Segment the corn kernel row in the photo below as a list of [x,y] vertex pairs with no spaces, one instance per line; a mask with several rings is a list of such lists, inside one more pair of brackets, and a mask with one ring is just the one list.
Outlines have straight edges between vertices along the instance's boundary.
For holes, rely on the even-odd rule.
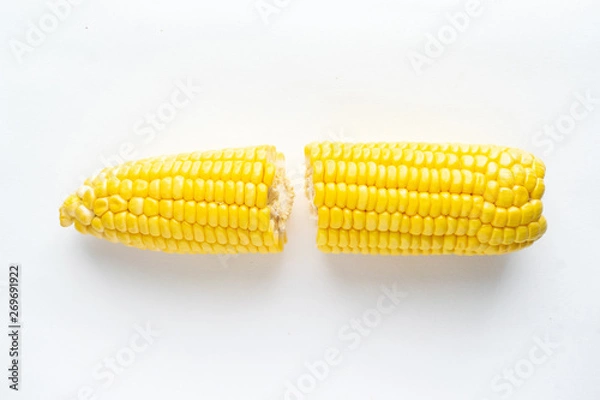
[[442,254],[451,254],[457,251],[468,253],[499,251],[524,248],[531,244],[531,241],[510,241],[496,240],[483,243],[476,237],[456,235],[431,236],[396,232],[380,232],[376,231],[368,232],[364,230],[347,230],[319,229],[317,235],[317,243],[319,247],[327,247],[342,250],[347,249],[351,252],[360,253],[369,253],[374,249],[403,252],[418,250],[422,251],[437,250]]
[[[337,207],[330,209],[326,207],[320,207],[317,212],[317,223],[319,228],[347,229],[391,231],[409,232],[411,228],[437,235],[458,232],[471,232],[478,227],[489,225],[495,228],[514,228],[527,226],[532,223],[539,222],[545,224],[545,219],[542,215],[526,214],[517,209],[510,217],[505,209],[496,209],[496,213],[488,217],[485,213],[480,216],[432,215],[426,215],[416,214],[410,215],[400,212],[390,213],[386,211],[379,213],[375,211],[364,211],[344,209]],[[516,215],[516,218],[512,219],[512,215]]]
[[[475,220],[466,221],[466,220],[453,221],[447,224],[443,223],[438,226],[434,226],[433,223],[427,225],[427,220],[420,219],[417,221],[414,217],[406,219],[407,223],[399,227],[386,230],[380,229],[370,229],[367,227],[359,228],[355,226],[348,228],[319,228],[319,234],[329,233],[330,234],[341,234],[345,232],[356,232],[368,234],[375,231],[379,234],[399,234],[423,237],[443,237],[447,236],[464,237],[464,238],[471,237],[477,240],[479,244],[501,245],[499,244],[509,245],[515,243],[522,243],[537,240],[541,235],[546,227],[545,217],[541,219],[524,226],[520,226],[516,228],[500,228],[494,227],[488,224],[484,225]],[[322,240],[317,240],[317,244],[331,244]]]
[[531,167],[537,176],[543,175],[544,165],[541,161],[531,154],[519,149],[490,145],[416,143],[408,143],[404,142],[394,143],[381,142],[377,143],[354,143],[322,142],[317,146],[311,144],[305,147],[305,156],[312,161],[321,160],[334,160],[360,162],[374,162],[380,165],[388,165],[439,168],[458,168],[462,167],[476,172],[484,172],[492,162],[498,166],[508,168],[515,164],[525,167]]
[[[523,169],[514,172],[506,168],[502,168],[496,171],[484,173],[471,171],[467,169],[454,169],[442,168],[438,170],[425,167],[390,166],[378,165],[373,162],[351,162],[327,160],[327,162],[316,160],[312,165],[312,173],[315,183],[315,190],[322,192],[326,190],[333,192],[339,190],[364,190],[369,187],[380,189],[395,189],[402,188],[408,191],[416,191],[428,193],[460,193],[478,195],[482,195],[491,201],[499,201],[503,202],[522,201],[529,194],[534,198],[540,199],[545,189],[543,180],[532,173],[533,169]],[[515,165],[513,169],[518,170]]]
[[181,176],[177,176],[173,178],[169,177],[147,181],[139,178],[134,180],[112,177],[83,187],[86,203],[93,203],[94,199],[110,196],[120,196],[115,199],[129,200],[133,197],[176,200],[183,199],[189,201],[211,201],[243,204],[256,201],[262,206],[266,205],[269,185],[262,182],[258,183],[229,180],[225,181],[221,180],[187,179]]
[[[541,208],[540,194],[535,193],[529,194],[524,187],[515,187],[511,190],[502,190],[496,195],[487,191],[480,195],[473,195],[469,193],[435,192],[412,190],[405,188],[396,189],[380,188],[373,186],[339,183],[329,183],[317,182],[312,186],[314,206],[318,208],[324,206],[331,208],[335,206],[343,208],[382,212],[386,211],[391,212],[397,211],[405,212],[411,215],[418,212],[447,215],[454,210],[472,210],[479,213],[485,208],[509,208],[514,207],[519,208],[529,204],[527,207]],[[490,182],[487,186],[495,186]]]

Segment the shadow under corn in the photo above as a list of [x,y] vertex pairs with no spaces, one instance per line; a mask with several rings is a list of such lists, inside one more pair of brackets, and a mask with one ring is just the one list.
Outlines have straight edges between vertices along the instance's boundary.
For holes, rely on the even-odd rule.
[[264,255],[260,254],[211,255],[185,254],[172,254],[155,251],[142,250],[100,240],[85,240],[85,244],[82,249],[92,268],[96,269],[99,275],[105,275],[107,279],[113,278],[137,280],[158,285],[162,282],[178,283],[184,286],[189,285],[199,286],[221,284],[225,286],[234,282],[261,282],[271,280],[278,272],[283,263],[281,253]]
[[322,255],[323,262],[333,278],[348,285],[363,284],[369,281],[381,282],[381,280],[411,283],[431,281],[449,283],[453,282],[476,281],[482,282],[498,280],[504,272],[518,257],[518,253],[489,256],[460,256],[446,255],[424,256],[377,256],[342,254],[338,255],[326,254]]

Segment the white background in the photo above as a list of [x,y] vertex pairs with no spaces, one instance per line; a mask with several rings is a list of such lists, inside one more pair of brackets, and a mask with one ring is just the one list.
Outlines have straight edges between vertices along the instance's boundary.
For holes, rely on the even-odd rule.
[[[312,393],[289,394],[288,399],[598,399],[600,395],[600,307],[597,238],[600,105],[597,100],[562,140],[537,135],[546,124],[569,123],[570,107],[578,102],[577,93],[600,99],[600,4],[595,1],[482,1],[478,16],[449,43],[417,75],[408,54],[424,53],[428,35],[437,35],[448,23],[447,13],[465,12],[465,1],[266,1],[278,9],[264,21],[253,1],[81,1],[59,25],[20,57],[10,48],[18,42],[28,47],[27,32],[50,12],[45,0],[4,2],[0,16],[0,150],[1,180],[0,288],[2,333],[7,325],[6,286],[8,262],[22,262],[23,326],[22,384],[19,394],[7,390],[8,339],[1,334],[1,399],[75,399],[89,385],[97,399],[284,399],[288,382],[310,388]],[[508,256],[463,258],[457,257],[377,258],[321,255],[314,246],[315,229],[304,194],[298,193],[288,231],[289,243],[281,255],[228,257],[167,255],[122,247],[59,227],[57,210],[64,197],[129,142],[135,157],[271,142],[287,155],[288,167],[299,177],[306,142],[327,139],[493,143],[521,147],[543,158],[547,166],[545,213],[550,225],[547,234],[534,247]],[[168,101],[178,82],[189,80],[202,90],[149,142],[134,133],[136,123]],[[93,377],[94,371],[108,358],[124,353],[138,326],[149,324],[162,334],[111,382]],[[356,343],[340,334],[352,319],[372,314],[385,286],[395,285],[408,296]],[[304,363],[319,364],[330,346],[342,350],[341,361],[317,382]],[[541,339],[561,343],[543,354],[536,343]],[[516,368],[518,383],[510,384],[503,376]],[[544,360],[533,366],[530,353]]]

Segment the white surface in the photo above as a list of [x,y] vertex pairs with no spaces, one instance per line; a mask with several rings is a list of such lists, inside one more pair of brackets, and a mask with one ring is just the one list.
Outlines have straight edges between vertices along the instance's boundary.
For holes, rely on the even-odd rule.
[[[600,104],[548,153],[533,142],[535,133],[568,113],[577,92],[600,97],[600,4],[594,1],[482,1],[483,13],[419,76],[408,61],[409,51],[422,51],[427,37],[447,24],[445,13],[463,10],[465,1],[346,2],[280,1],[282,11],[264,24],[252,1],[82,1],[46,40],[18,63],[9,46],[10,38],[24,41],[29,19],[35,22],[49,11],[44,0],[5,3],[1,14],[0,85],[1,210],[0,265],[21,261],[24,271],[23,286],[24,318],[22,392],[10,394],[2,372],[1,399],[75,399],[80,388],[90,384],[99,399],[283,399],[287,381],[310,380],[305,363],[322,360],[327,347],[342,349],[342,359],[305,399],[497,399],[509,389],[492,389],[491,382],[507,368],[527,368],[531,349],[537,358],[536,340],[548,334],[562,343],[506,399],[599,399],[600,307],[597,238]],[[545,211],[550,226],[545,238],[528,250],[504,257],[371,258],[321,255],[314,247],[315,227],[308,217],[308,203],[299,193],[289,227],[289,242],[283,254],[225,259],[212,256],[174,256],[126,248],[60,228],[57,209],[64,197],[126,142],[132,142],[137,157],[246,144],[273,143],[288,156],[288,167],[300,171],[304,143],[340,137],[358,141],[379,140],[486,142],[522,147],[543,157],[547,165]],[[169,99],[177,81],[191,79],[202,91],[148,144],[133,132],[135,123]],[[377,305],[382,286],[395,284],[409,295],[351,351],[339,330]],[[123,350],[139,325],[148,322],[163,333],[109,385],[92,377],[97,364]],[[8,363],[6,336],[2,334],[0,366]],[[6,310],[6,286],[2,290],[0,309]],[[1,311],[2,331],[6,328],[6,312]]]

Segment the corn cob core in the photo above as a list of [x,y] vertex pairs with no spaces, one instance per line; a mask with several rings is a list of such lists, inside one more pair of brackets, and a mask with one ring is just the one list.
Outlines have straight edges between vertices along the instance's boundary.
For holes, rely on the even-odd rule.
[[265,253],[281,251],[286,241],[286,221],[291,210],[294,195],[291,184],[285,175],[284,157],[272,146],[257,146],[150,158],[107,168],[85,182],[75,193],[67,197],[59,211],[61,225],[65,227],[72,225],[80,232],[138,248],[178,253]]
[[518,149],[488,145],[433,144],[421,143],[367,143],[359,144],[323,142],[307,145],[305,151],[307,170],[306,192],[318,222],[317,245],[320,250],[331,253],[393,254],[404,255],[457,254],[461,255],[500,254],[528,247],[546,232],[546,219],[542,217],[545,167],[541,160],[531,154]]

